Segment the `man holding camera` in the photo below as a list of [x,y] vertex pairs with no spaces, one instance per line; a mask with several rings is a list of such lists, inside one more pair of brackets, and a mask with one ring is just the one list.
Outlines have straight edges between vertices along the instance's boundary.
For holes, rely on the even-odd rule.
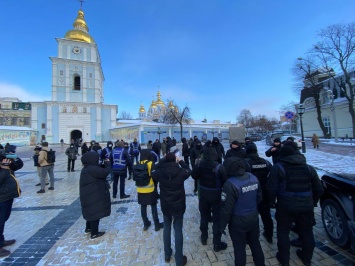
[[0,156],[0,258],[7,257],[12,253],[10,251],[3,248],[4,247],[12,245],[17,241],[13,239],[11,240],[5,240],[3,233],[4,233],[5,222],[9,219],[12,209],[13,199],[20,196],[21,192],[18,182],[14,174],[15,171],[20,169],[23,167],[23,163],[21,159],[16,156],[16,146],[12,145],[8,145],[6,150],[4,154]]

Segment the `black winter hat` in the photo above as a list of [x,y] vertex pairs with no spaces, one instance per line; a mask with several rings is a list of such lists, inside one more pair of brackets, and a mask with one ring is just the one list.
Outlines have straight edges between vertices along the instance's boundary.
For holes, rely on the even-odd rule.
[[227,176],[231,177],[232,176],[240,176],[245,174],[245,165],[242,159],[241,159],[237,157],[230,157],[225,160],[224,159],[223,165],[225,168]]
[[275,143],[276,142],[281,143],[281,142],[280,138],[276,138],[272,141]]
[[287,147],[288,146],[292,148],[296,151],[299,151],[297,143],[293,141],[287,141],[282,145]]
[[296,143],[292,141],[286,141],[283,146],[280,150],[280,157],[294,155],[300,154],[297,143]]
[[254,143],[251,143],[247,145],[246,148],[246,154],[258,153],[256,152],[258,152],[257,147]]
[[250,137],[246,137],[245,140],[246,141],[250,141]]
[[234,140],[234,142],[233,140],[231,144],[234,145],[238,145],[239,146],[240,145],[238,141],[236,140]]
[[5,152],[8,153],[16,153],[16,146],[14,145],[10,145],[7,147],[6,148]]

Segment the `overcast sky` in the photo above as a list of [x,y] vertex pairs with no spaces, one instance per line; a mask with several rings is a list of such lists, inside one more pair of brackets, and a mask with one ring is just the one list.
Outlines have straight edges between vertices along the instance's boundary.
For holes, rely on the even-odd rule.
[[[137,117],[140,104],[144,105],[147,110],[159,87],[164,101],[172,99],[180,106],[188,105],[191,109],[192,117],[198,120],[205,117],[209,120],[216,119],[235,122],[237,116],[242,109],[249,109],[253,115],[265,114],[270,117],[277,117],[281,106],[291,101],[298,101],[298,97],[292,91],[293,78],[290,70],[296,59],[303,56],[317,41],[317,31],[329,25],[342,22],[347,23],[354,21],[355,0],[281,0],[277,1],[253,0],[102,0],[85,0],[83,7],[90,34],[98,44],[105,78],[105,103],[118,105],[119,112],[124,110]],[[1,58],[0,63],[0,97],[10,96],[17,97],[24,101],[51,100],[51,65],[50,56],[57,56],[57,46],[56,37],[63,38],[66,32],[70,30],[80,8],[80,3],[75,0],[1,0],[0,9]]]

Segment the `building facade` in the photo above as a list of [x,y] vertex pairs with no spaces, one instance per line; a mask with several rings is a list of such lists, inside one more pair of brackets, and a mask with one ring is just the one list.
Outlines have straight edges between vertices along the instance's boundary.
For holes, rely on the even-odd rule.
[[[319,99],[321,110],[321,117],[327,132],[331,138],[349,138],[353,136],[352,119],[349,110],[349,102],[345,96],[344,89],[350,95],[348,86],[343,82],[344,78],[343,75],[334,76],[335,74],[325,78],[322,74],[320,81],[315,85],[319,87]],[[320,136],[324,135],[317,120],[317,114],[315,98],[311,95],[309,87],[306,87],[302,90],[300,103],[305,107],[305,112],[302,117],[304,133],[305,137],[311,137],[314,133]],[[352,84],[355,85],[355,79],[351,79]],[[355,72],[351,73],[351,77],[355,76]]]
[[117,105],[104,105],[104,76],[98,47],[94,39],[90,36],[88,27],[85,20],[83,11],[79,10],[78,15],[73,24],[74,29],[68,31],[63,38],[56,38],[58,49],[58,55],[55,57],[50,57],[52,64],[52,97],[51,101],[39,102],[31,102],[32,107],[31,114],[31,127],[38,132],[37,142],[46,140],[50,143],[59,143],[62,138],[66,144],[73,140],[81,139],[88,141],[93,139],[99,141],[110,139],[109,129],[116,125]]

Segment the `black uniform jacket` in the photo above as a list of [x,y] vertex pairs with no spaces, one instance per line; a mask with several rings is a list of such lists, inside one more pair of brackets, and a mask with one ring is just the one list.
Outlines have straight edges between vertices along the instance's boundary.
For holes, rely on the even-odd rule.
[[305,157],[301,154],[287,156],[279,157],[279,162],[283,164],[287,167],[287,165],[296,165],[308,167],[311,173],[311,179],[309,180],[311,185],[313,195],[310,197],[283,197],[279,195],[280,189],[280,184],[284,182],[286,177],[283,169],[277,164],[273,166],[269,174],[267,184],[267,188],[269,195],[270,204],[272,205],[275,204],[277,198],[277,208],[281,208],[285,210],[299,212],[308,211],[312,211],[314,206],[316,206],[323,191],[323,187],[316,171],[312,166],[307,166]]
[[186,209],[186,198],[185,194],[184,181],[190,176],[191,172],[188,165],[182,160],[178,163],[174,162],[166,162],[164,157],[159,163],[155,165],[152,172],[152,176],[154,181],[159,183],[160,190],[160,194],[161,208],[164,215],[172,215],[179,216],[183,215]]

